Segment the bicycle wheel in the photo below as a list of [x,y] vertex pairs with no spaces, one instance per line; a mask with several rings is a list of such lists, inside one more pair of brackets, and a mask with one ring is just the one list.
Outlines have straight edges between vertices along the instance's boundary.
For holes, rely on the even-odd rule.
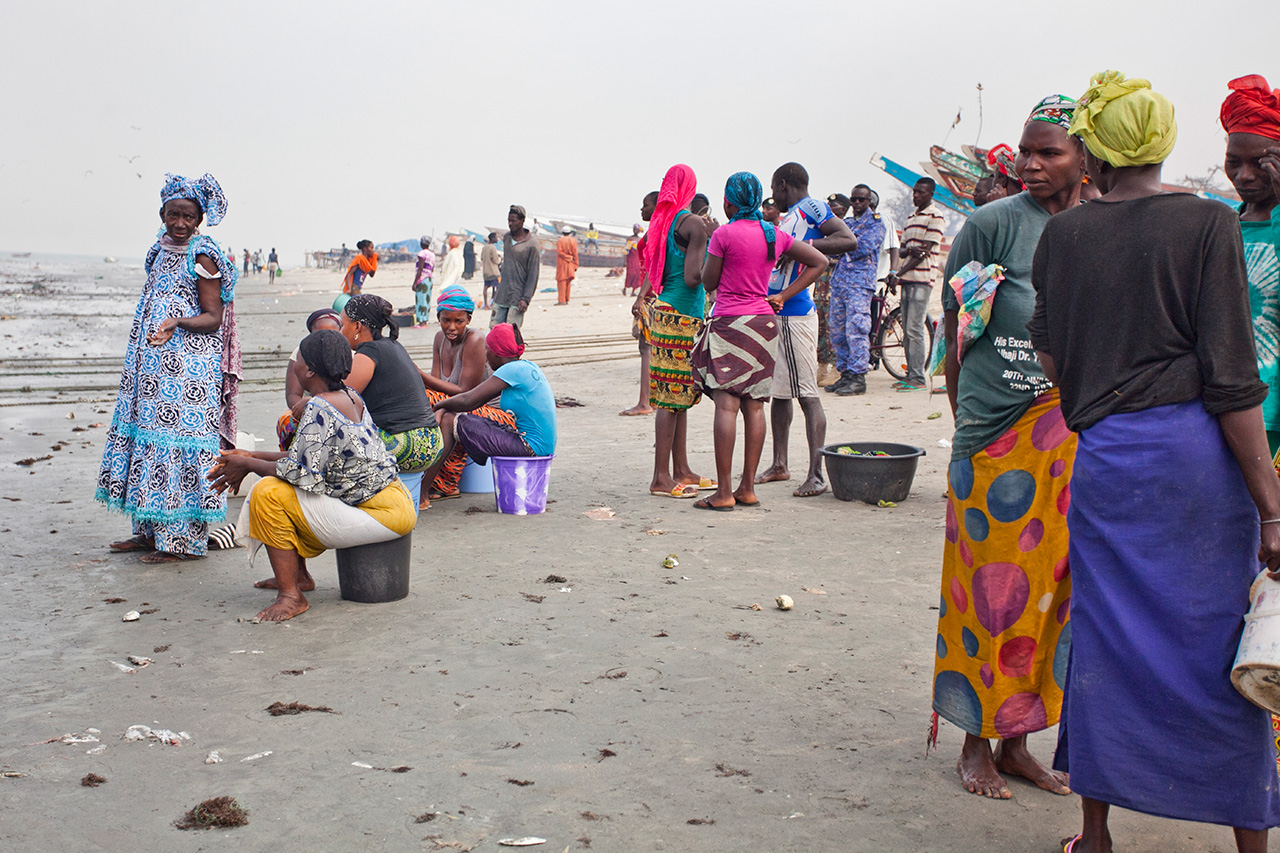
[[905,380],[907,375],[905,337],[900,308],[895,306],[884,318],[877,333],[873,355],[878,357],[888,373],[899,381]]

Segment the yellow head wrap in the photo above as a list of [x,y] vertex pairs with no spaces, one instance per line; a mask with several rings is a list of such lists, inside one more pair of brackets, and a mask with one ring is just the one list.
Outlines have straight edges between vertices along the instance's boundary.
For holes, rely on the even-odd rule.
[[1080,97],[1069,132],[1080,136],[1091,153],[1117,167],[1149,165],[1163,162],[1170,154],[1176,141],[1177,131],[1173,105],[1167,98],[1151,90],[1149,81],[1142,79],[1127,80],[1119,71],[1110,70],[1093,75],[1089,89]]

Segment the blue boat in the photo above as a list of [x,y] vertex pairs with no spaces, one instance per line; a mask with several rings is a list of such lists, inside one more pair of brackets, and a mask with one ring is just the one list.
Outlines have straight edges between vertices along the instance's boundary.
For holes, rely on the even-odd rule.
[[[928,176],[908,168],[875,152],[869,162],[909,188],[914,187],[915,183]],[[976,209],[971,201],[957,196],[941,183],[935,187],[934,200],[938,203],[965,216],[971,215]]]

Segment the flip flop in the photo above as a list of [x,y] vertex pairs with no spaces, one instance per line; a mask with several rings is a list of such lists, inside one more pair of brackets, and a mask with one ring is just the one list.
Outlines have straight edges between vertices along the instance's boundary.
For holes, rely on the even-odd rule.
[[922,386],[917,386],[903,383],[894,389],[899,392],[908,392],[922,390]]
[[756,507],[760,506],[760,501],[758,500],[751,502],[742,501],[741,499],[736,499],[735,498],[736,502],[735,506],[750,508]]
[[657,496],[667,497],[675,499],[695,499],[698,495],[698,488],[696,484],[685,484],[678,485],[668,492],[660,489],[651,489],[649,494]]
[[706,477],[700,477],[699,483],[697,485],[700,490],[713,490],[718,488],[718,483]]
[[710,497],[696,501],[693,505],[694,508],[719,512],[729,512],[734,510],[734,505],[726,506],[716,506],[709,503]]
[[1079,834],[1071,838],[1065,840],[1063,847],[1063,853],[1072,853],[1075,846],[1082,838],[1082,834]]
[[122,553],[136,551],[154,551],[154,541],[139,535],[121,541],[109,544],[109,549],[113,552]]
[[202,559],[198,556],[161,551],[154,551],[141,557],[139,561],[149,564],[162,564],[191,561]]
[[457,491],[452,493],[440,493],[433,491],[428,494],[429,500],[433,502],[438,501],[442,501],[461,497],[461,492]]

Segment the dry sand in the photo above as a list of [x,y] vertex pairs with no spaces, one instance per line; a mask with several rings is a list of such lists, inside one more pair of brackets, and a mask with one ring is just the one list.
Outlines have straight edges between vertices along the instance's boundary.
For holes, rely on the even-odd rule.
[[[33,294],[13,262],[0,265],[0,312],[20,318],[0,324],[6,378],[0,390],[0,588],[5,610],[0,683],[0,770],[24,775],[0,778],[0,849],[199,850],[234,844],[250,850],[498,850],[498,839],[534,835],[548,840],[539,850],[1050,851],[1078,826],[1078,802],[1011,781],[1012,801],[981,801],[960,789],[953,766],[963,735],[944,722],[939,753],[926,758],[947,452],[937,445],[952,429],[942,396],[893,393],[883,372],[872,373],[866,398],[825,398],[831,441],[892,438],[926,447],[911,498],[894,509],[789,495],[794,483],[762,486],[760,508],[716,515],[648,494],[653,420],[616,415],[635,398],[638,364],[629,341],[583,349],[579,358],[627,356],[578,365],[542,346],[553,389],[587,405],[560,410],[560,442],[547,513],[529,517],[498,516],[487,494],[437,504],[421,516],[415,535],[412,594],[398,603],[365,606],[339,600],[332,554],[311,562],[319,584],[309,613],[281,626],[245,622],[271,599],[250,584],[270,570],[248,568],[243,548],[178,566],[149,566],[104,548],[129,528],[91,500],[109,405],[74,401],[112,393],[18,391],[67,379],[16,377],[19,356],[120,356],[139,280],[136,269],[57,268],[52,295]],[[306,313],[332,300],[336,273],[290,270],[269,294],[264,274],[241,283],[237,303],[246,351],[260,360],[241,399],[241,429],[269,437],[281,406],[283,358],[301,336]],[[567,309],[540,292],[526,322],[532,360],[539,361],[539,339],[627,334],[629,317],[619,280],[585,269]],[[1231,850],[1230,831],[1118,812],[1112,820],[1118,850]],[[197,802],[231,794],[251,813],[247,828],[181,833],[170,824]],[[702,473],[713,474],[710,404],[690,413],[691,458]],[[386,266],[369,289],[408,305],[410,270]],[[134,723],[191,734],[181,746],[121,739]],[[329,706],[337,712],[271,717],[265,708],[276,701]],[[131,653],[156,659],[132,675],[117,670]],[[43,742],[94,728],[100,743]],[[403,333],[410,348],[429,345],[434,328]],[[1051,756],[1053,732],[1031,738],[1036,754]],[[98,365],[80,385],[115,385]],[[604,505],[618,514],[606,522],[583,515]],[[797,602],[789,613],[770,606],[784,592]],[[78,782],[90,771],[109,780],[95,789]],[[85,305],[74,298],[95,284],[102,291]],[[53,455],[27,469],[14,460]],[[668,552],[680,556],[677,569],[662,568]]]

